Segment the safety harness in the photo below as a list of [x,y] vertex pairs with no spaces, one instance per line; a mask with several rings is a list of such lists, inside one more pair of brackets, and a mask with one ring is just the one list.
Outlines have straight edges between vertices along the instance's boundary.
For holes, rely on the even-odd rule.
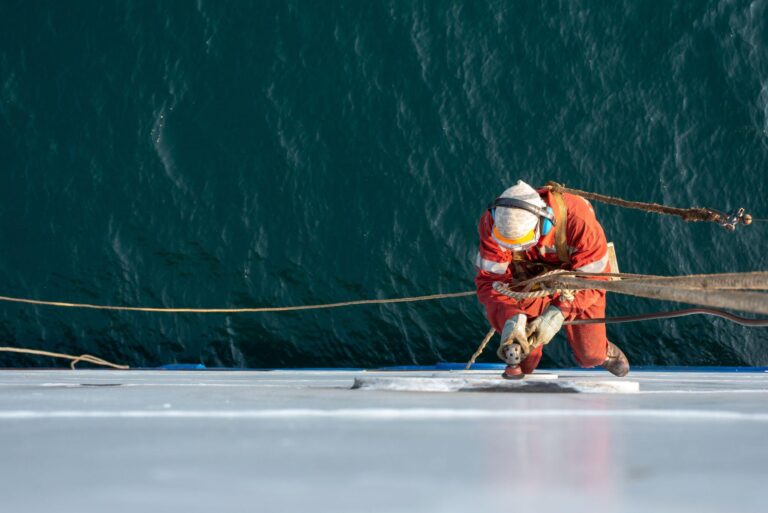
[[570,264],[570,256],[567,245],[567,208],[563,197],[561,193],[554,191],[550,193],[553,200],[552,207],[555,213],[556,219],[560,221],[555,225],[555,244],[558,257],[563,264]]

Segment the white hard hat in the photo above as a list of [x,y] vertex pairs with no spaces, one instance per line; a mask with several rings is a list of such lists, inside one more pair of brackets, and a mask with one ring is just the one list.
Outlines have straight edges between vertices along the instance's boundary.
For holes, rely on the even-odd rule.
[[[494,225],[493,235],[495,240],[501,245],[515,251],[526,249],[537,243],[540,235],[538,228],[539,220],[538,216],[526,210],[518,208],[498,207],[494,213]],[[501,194],[499,198],[510,198],[520,200],[542,208],[546,208],[546,204],[532,187],[520,179],[515,185],[507,189]]]

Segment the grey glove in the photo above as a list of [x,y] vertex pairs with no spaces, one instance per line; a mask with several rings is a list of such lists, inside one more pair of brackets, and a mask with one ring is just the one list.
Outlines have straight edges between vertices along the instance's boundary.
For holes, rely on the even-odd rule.
[[565,319],[563,314],[557,307],[550,305],[540,316],[527,325],[526,334],[531,347],[534,348],[548,344],[561,328]]
[[515,353],[513,349],[513,344],[518,344],[526,356],[530,351],[530,345],[526,334],[527,316],[521,313],[515,315],[506,321],[501,334],[501,341],[497,353],[500,359],[510,364],[518,364],[520,355]]

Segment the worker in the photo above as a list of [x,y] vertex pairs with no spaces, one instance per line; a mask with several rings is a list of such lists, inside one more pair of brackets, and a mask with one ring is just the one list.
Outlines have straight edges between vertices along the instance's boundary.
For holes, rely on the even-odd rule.
[[[502,335],[497,355],[507,364],[503,377],[516,380],[533,372],[541,358],[544,345],[551,341],[566,320],[605,318],[605,291],[592,289],[577,291],[571,295],[557,294],[547,297],[515,300],[493,289],[493,282],[515,283],[554,269],[563,269],[595,273],[611,272],[606,238],[589,202],[582,197],[566,193],[555,193],[545,188],[536,190],[521,180],[507,189],[486,210],[479,221],[479,248],[476,260],[477,273],[475,280],[479,301],[485,306],[487,320]],[[576,361],[581,367],[590,368],[599,365],[616,376],[625,376],[629,371],[629,362],[621,349],[607,339],[605,324],[597,324],[565,326],[567,338]]]

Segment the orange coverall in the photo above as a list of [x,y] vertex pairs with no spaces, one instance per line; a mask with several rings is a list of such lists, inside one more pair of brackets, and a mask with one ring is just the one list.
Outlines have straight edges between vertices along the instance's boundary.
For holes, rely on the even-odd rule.
[[[605,317],[605,291],[587,290],[575,292],[573,302],[559,296],[529,299],[518,301],[498,293],[491,287],[494,281],[511,283],[532,277],[547,269],[536,269],[536,263],[545,263],[558,268],[591,272],[610,272],[607,243],[604,233],[589,202],[581,197],[565,193],[563,197],[567,209],[566,238],[571,264],[563,264],[558,257],[555,244],[555,227],[525,252],[527,270],[513,263],[512,252],[501,246],[492,238],[493,218],[487,210],[479,221],[479,249],[476,262],[477,272],[475,279],[479,301],[485,306],[487,319],[500,334],[506,321],[516,314],[525,313],[530,321],[541,314],[550,303],[562,310],[566,320],[598,318]],[[582,367],[593,367],[604,362],[607,355],[607,342],[605,324],[589,325],[565,326],[567,338],[577,363]],[[522,372],[531,374],[541,360],[543,347],[537,347],[521,363]],[[552,193],[540,189],[539,194],[548,205],[553,206]]]

